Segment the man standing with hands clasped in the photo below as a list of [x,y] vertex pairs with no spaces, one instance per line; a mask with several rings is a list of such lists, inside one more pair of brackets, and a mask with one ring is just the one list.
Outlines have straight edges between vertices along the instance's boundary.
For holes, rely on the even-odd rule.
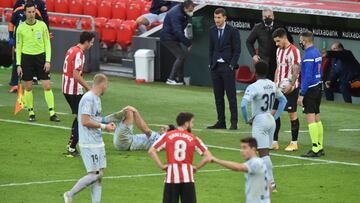
[[16,50],[17,73],[25,82],[25,92],[24,94],[26,103],[29,113],[29,121],[36,121],[33,106],[32,80],[35,73],[37,74],[38,79],[42,80],[42,84],[44,91],[45,99],[48,106],[50,117],[50,121],[59,122],[60,120],[55,113],[54,106],[54,96],[51,89],[50,74],[51,47],[48,28],[44,22],[35,19],[36,11],[35,4],[30,1],[26,3],[24,8],[26,17],[26,21],[17,27],[16,38],[16,44],[17,52]]
[[312,144],[312,149],[308,153],[303,155],[303,157],[317,157],[325,155],[323,148],[323,126],[320,117],[321,91],[322,69],[322,57],[319,51],[314,47],[313,42],[313,36],[312,32],[308,31],[300,34],[300,40],[299,44],[305,52],[302,60],[301,69],[301,88],[300,95],[298,99],[298,104],[304,107],[304,112],[306,115],[306,119],[308,123],[309,133],[311,138]]
[[210,129],[226,129],[225,112],[224,92],[226,92],[227,98],[228,98],[231,115],[231,125],[230,130],[237,130],[238,114],[235,81],[235,69],[238,67],[237,62],[239,58],[241,50],[240,41],[240,35],[238,30],[230,25],[226,24],[226,20],[227,16],[226,11],[222,8],[217,8],[214,13],[214,20],[216,25],[210,28],[209,45],[209,68],[210,68],[217,112],[217,121],[215,125],[207,127]]

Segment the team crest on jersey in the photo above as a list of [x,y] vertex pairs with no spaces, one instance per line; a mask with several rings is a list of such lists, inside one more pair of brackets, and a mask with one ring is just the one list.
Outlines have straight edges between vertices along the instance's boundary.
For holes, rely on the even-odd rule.
[[42,34],[39,30],[37,33],[36,31],[36,38],[39,40],[43,39],[42,38]]

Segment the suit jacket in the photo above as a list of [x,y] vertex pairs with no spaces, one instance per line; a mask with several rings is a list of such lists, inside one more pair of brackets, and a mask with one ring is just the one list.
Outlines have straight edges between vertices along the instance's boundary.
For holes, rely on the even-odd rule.
[[230,25],[226,24],[225,28],[223,32],[222,38],[220,44],[218,41],[218,29],[215,25],[210,28],[209,37],[209,61],[210,69],[214,69],[217,63],[217,60],[221,58],[229,65],[232,65],[233,67],[237,67],[237,63],[240,56],[241,51],[241,47],[240,34],[238,30]]
[[331,81],[335,81],[340,78],[340,82],[345,83],[347,83],[353,80],[355,80],[360,79],[360,64],[355,57],[351,51],[349,50],[344,49],[343,51],[327,51],[327,58],[333,58],[337,59],[341,61],[341,69],[336,72],[335,72],[330,75],[330,79]]

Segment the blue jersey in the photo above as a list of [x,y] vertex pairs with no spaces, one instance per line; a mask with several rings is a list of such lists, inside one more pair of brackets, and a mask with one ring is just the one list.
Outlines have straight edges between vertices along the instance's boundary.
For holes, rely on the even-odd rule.
[[304,96],[309,88],[313,87],[319,84],[320,84],[322,77],[322,57],[319,51],[313,46],[311,46],[305,50],[305,52],[303,56],[301,67],[301,90],[300,95]]

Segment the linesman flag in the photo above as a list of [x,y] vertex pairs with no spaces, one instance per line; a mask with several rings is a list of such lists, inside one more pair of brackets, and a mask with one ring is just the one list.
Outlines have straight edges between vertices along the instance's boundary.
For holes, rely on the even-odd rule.
[[22,86],[22,84],[23,83],[19,82],[18,87],[18,93],[15,105],[15,110],[14,115],[15,115],[24,108],[25,108],[25,101],[24,94]]

